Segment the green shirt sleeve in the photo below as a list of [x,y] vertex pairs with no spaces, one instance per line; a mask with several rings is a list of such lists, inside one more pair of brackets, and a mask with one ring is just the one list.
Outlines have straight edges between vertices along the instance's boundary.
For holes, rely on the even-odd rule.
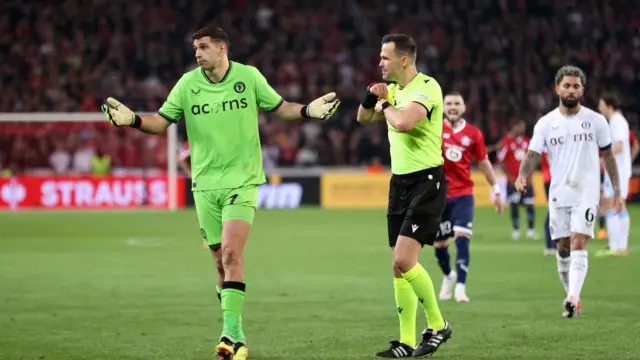
[[253,68],[254,72],[255,79],[256,95],[258,106],[267,112],[271,112],[277,110],[284,101],[282,97],[272,88],[266,79],[257,68]]
[[171,122],[176,123],[180,120],[183,114],[183,94],[184,74],[174,86],[170,92],[166,100],[163,104],[158,112],[159,115]]
[[413,92],[410,102],[415,102],[421,105],[426,109],[428,114],[431,114],[434,108],[438,106],[442,106],[443,99],[442,98],[442,91],[440,86],[436,80],[427,77],[423,81],[423,83],[419,84]]

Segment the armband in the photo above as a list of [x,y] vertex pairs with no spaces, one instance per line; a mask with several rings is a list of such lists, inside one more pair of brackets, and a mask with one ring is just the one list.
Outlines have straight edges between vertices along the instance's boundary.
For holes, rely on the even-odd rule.
[[375,106],[377,102],[377,96],[369,91],[371,86],[374,84],[370,84],[367,88],[365,94],[361,103],[361,106],[365,109],[373,109]]

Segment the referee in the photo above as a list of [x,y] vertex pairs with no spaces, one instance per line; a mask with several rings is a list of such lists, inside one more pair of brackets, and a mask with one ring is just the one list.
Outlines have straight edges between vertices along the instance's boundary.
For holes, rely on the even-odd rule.
[[[394,283],[394,291],[400,325],[400,340],[391,342],[390,348],[375,354],[380,358],[399,358],[420,357],[432,354],[451,337],[452,329],[440,312],[432,280],[426,270],[417,261],[424,245],[433,245],[446,203],[447,184],[442,167],[443,163],[441,138],[443,123],[443,97],[441,87],[434,78],[418,72],[415,65],[417,49],[416,43],[410,36],[402,34],[391,34],[383,37],[379,65],[384,80],[391,85],[380,83],[370,85],[358,110],[357,120],[364,124],[383,120],[387,121],[391,155],[392,175],[390,183],[388,210],[388,241],[392,250]],[[416,347],[416,315],[418,301],[424,307],[427,323],[420,342]]]

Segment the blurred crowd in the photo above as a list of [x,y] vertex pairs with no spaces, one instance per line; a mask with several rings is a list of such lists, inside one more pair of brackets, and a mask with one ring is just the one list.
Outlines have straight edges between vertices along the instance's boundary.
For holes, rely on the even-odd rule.
[[[0,12],[0,112],[96,112],[105,96],[114,96],[137,111],[156,111],[179,76],[195,66],[190,36],[200,25],[215,20],[231,35],[231,59],[257,66],[276,90],[288,100],[305,103],[329,91],[336,91],[342,99],[341,110],[329,121],[281,122],[264,113],[259,120],[265,155],[278,166],[307,165],[348,165],[389,163],[385,124],[362,127],[355,120],[356,109],[367,83],[381,79],[377,68],[381,35],[391,32],[411,33],[418,43],[418,69],[437,78],[445,91],[456,90],[465,94],[468,112],[465,118],[482,129],[488,145],[496,143],[513,121],[524,118],[531,128],[537,118],[557,105],[552,82],[558,67],[570,63],[582,67],[588,75],[584,104],[595,109],[599,93],[611,89],[623,97],[625,115],[635,129],[638,124],[640,85],[640,7],[631,0],[519,0],[505,1],[483,0],[402,0],[394,2],[378,0],[338,0],[327,2],[284,0],[251,1],[247,0],[144,0],[136,1],[110,0],[41,2],[35,0],[2,2]],[[81,134],[66,134],[63,140],[44,131],[21,132],[20,137],[9,131],[0,131],[0,165],[25,168],[50,165],[53,151],[64,151],[72,158],[83,151],[97,152],[107,129],[90,127]],[[111,134],[114,162],[128,166],[127,147],[150,145],[133,131]],[[180,137],[185,140],[184,124],[180,126]],[[147,160],[148,167],[161,162]]]

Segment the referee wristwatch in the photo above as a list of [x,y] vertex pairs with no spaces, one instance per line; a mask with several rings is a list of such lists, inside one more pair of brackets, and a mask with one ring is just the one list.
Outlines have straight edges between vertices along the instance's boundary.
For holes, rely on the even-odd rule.
[[381,106],[382,111],[383,111],[388,107],[392,105],[387,101],[385,101]]

